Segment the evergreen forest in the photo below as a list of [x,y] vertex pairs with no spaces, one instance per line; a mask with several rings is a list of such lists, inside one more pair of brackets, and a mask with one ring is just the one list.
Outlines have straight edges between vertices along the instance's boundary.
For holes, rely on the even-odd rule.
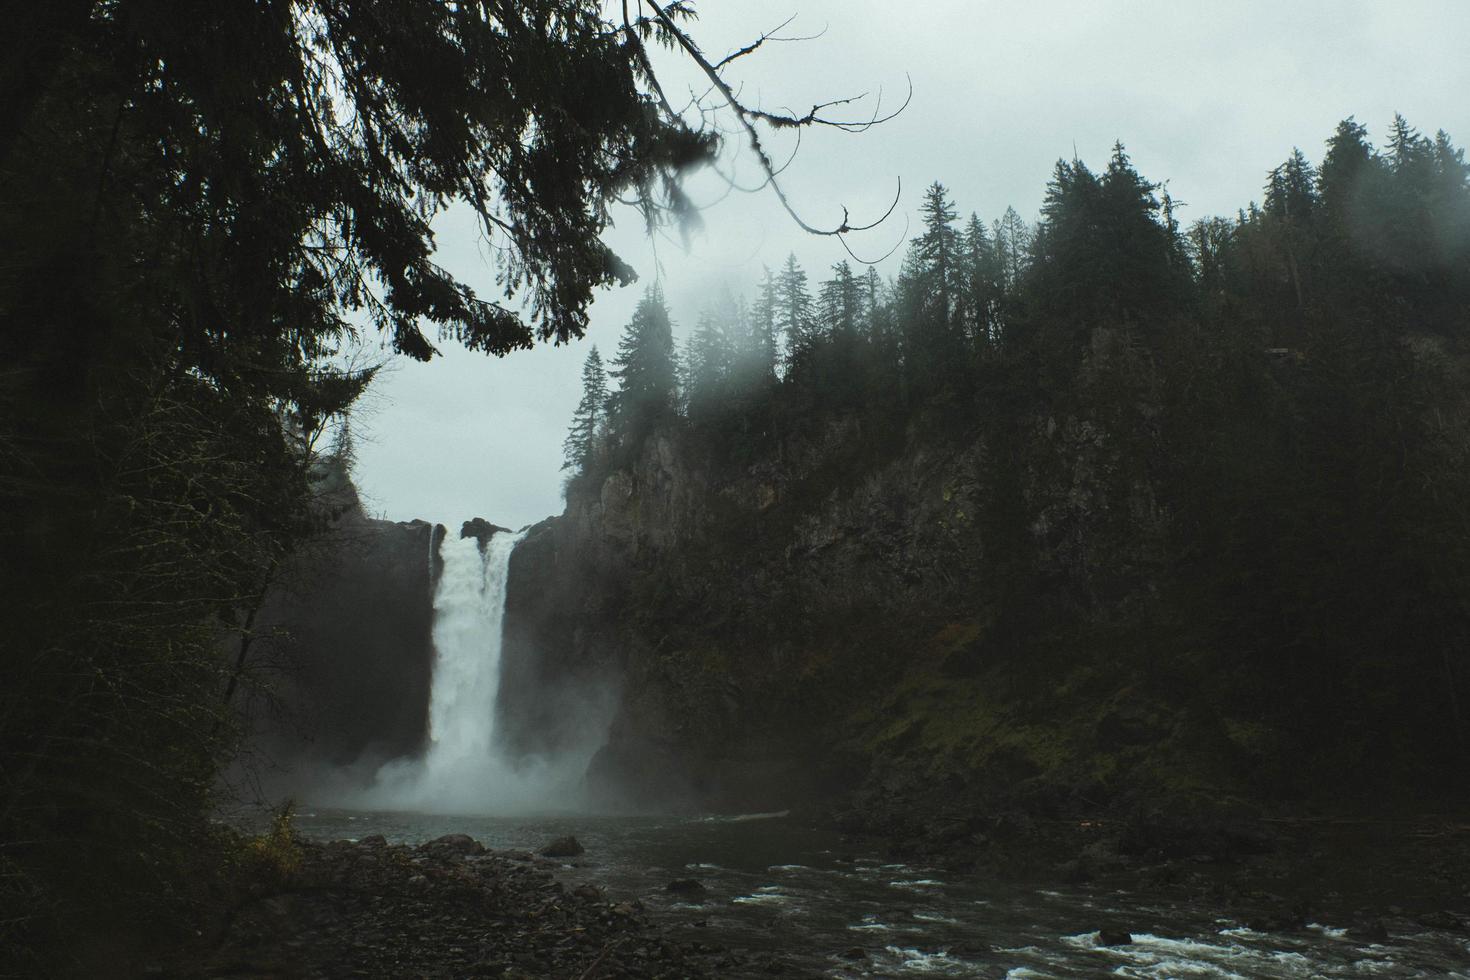
[[[429,361],[450,345],[509,358],[540,343],[586,343],[581,398],[564,440],[565,514],[519,530],[468,520],[449,546],[482,606],[493,575],[495,678],[473,728],[538,759],[601,724],[576,785],[635,812],[778,815],[905,858],[1014,840],[1053,846],[1034,826],[1119,827],[1143,812],[1366,815],[1465,811],[1470,722],[1470,164],[1450,136],[1394,116],[1381,136],[1349,117],[1312,154],[1294,148],[1237,214],[1194,219],[1117,144],[1106,161],[1058,160],[1037,213],[968,214],[942,182],[902,199],[915,228],[891,273],[840,256],[862,218],[819,229],[798,217],[768,143],[818,127],[861,133],[893,117],[840,96],[802,113],[760,107],[732,77],[780,28],[717,57],[699,47],[693,2],[342,0],[47,0],[8,11],[0,81],[0,628],[0,976],[358,976],[765,977],[776,955],[670,940],[642,901],[549,880],[583,850],[574,838],[490,852],[466,835],[324,843],[298,832],[286,801],[263,832],[220,816],[280,760],[261,757],[259,705],[282,730],[328,719],[391,740],[398,755],[341,749],[343,772],[371,757],[386,770],[432,743],[436,603],[451,528],[370,518],[354,484],[352,412],[393,357]],[[603,240],[622,205],[650,232],[698,224],[687,178],[742,152],[823,259],[809,269],[794,255],[698,309],[672,310],[662,285]],[[496,256],[493,286],[479,291],[440,264],[433,222],[448,211],[470,216]],[[303,621],[295,674],[263,651],[283,633],[281,595],[336,587],[329,611],[350,628]],[[643,290],[616,344],[588,344],[593,296],[609,286]],[[334,905],[332,940],[284,940],[271,914]],[[675,58],[709,88],[683,109],[654,70]],[[650,904],[703,900],[704,884],[681,877],[653,889]],[[378,542],[352,552],[343,530]]]
[[[1470,576],[1470,425],[1465,327],[1470,310],[1470,166],[1445,132],[1427,137],[1396,116],[1380,149],[1354,118],[1340,123],[1315,164],[1298,148],[1264,178],[1262,196],[1233,215],[1182,223],[1166,189],[1139,173],[1120,144],[1102,167],[1061,159],[1047,182],[1039,219],[965,217],[941,182],[928,186],[917,208],[922,221],[893,279],[840,260],[814,282],[793,255],[740,297],[726,295],[698,312],[680,345],[661,288],[649,287],[607,365],[594,347],[586,359],[583,396],[567,438],[568,500],[594,499],[611,474],[637,469],[649,438],[672,439],[678,454],[729,480],[777,461],[800,432],[819,445],[828,431],[854,431],[760,521],[715,519],[705,554],[747,563],[761,535],[785,547],[800,536],[800,515],[848,494],[921,447],[934,456],[977,451],[981,493],[948,529],[980,570],[968,581],[957,562],[919,630],[960,622],[985,660],[989,689],[1054,720],[1134,687],[1224,725],[1219,740],[1249,777],[1227,780],[1203,734],[1171,778],[1270,797],[1457,798],[1469,732],[1470,666],[1464,661]],[[883,690],[924,644],[909,637],[892,643],[864,640]],[[964,699],[938,707],[963,728]],[[697,614],[667,598],[666,617]]]

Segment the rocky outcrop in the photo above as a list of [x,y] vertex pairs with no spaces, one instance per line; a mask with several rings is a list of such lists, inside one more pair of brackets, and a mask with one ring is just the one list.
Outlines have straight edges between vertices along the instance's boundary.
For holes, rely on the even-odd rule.
[[[798,413],[761,432],[718,431],[673,421],[622,447],[622,457],[570,482],[565,513],[529,528],[510,560],[498,719],[500,737],[520,756],[555,755],[601,743],[585,775],[594,802],[614,809],[768,811],[834,801],[847,823],[943,848],[976,834],[973,800],[1055,811],[1146,787],[1125,772],[1161,779],[1160,748],[1189,738],[1223,758],[1233,751],[1229,731],[1139,691],[1128,677],[1075,642],[1079,621],[1099,636],[1156,593],[1169,521],[1150,484],[1150,410],[1146,401],[1121,400],[1102,409],[1058,406],[973,426],[919,414],[887,430],[865,412]],[[367,521],[358,508],[342,522],[364,541],[355,557],[334,550],[338,570],[299,592],[292,633],[314,661],[299,683],[299,697],[324,706],[318,749],[332,761],[413,752],[425,733],[430,665],[431,544],[444,529]],[[483,542],[504,528],[476,519],[459,531]],[[1082,697],[1052,695],[1068,684],[1089,685]],[[347,630],[312,631],[316,615]]]
[[[284,792],[316,782],[321,764],[336,772],[360,763],[365,777],[388,759],[421,754],[428,731],[433,662],[433,591],[441,569],[440,544],[452,530],[422,521],[392,522],[366,517],[350,481],[327,473],[333,485],[323,497],[331,522],[326,531],[303,546],[281,569],[258,614],[249,659],[253,673],[269,677],[268,685],[252,687],[243,699],[246,718],[266,756],[286,769]],[[590,707],[602,685],[575,683],[591,673],[551,654],[567,645],[555,629],[510,645],[527,652],[507,665],[511,676],[501,690],[520,731],[539,733],[523,743],[525,752],[562,749],[562,734],[606,730],[608,710],[604,707],[594,723]],[[492,536],[510,530],[479,517],[463,522],[457,536],[477,539],[482,551]],[[522,563],[533,582],[540,562]]]
[[[1147,591],[1164,522],[1139,471],[1101,421],[1076,417],[1036,417],[1023,432],[951,432],[915,423],[877,450],[859,415],[808,419],[740,459],[708,434],[672,425],[648,434],[624,463],[572,482],[564,514],[534,527],[512,559],[507,616],[507,687],[521,695],[501,708],[509,736],[527,752],[554,748],[575,712],[565,707],[566,684],[616,683],[619,695],[608,741],[588,771],[589,786],[602,800],[634,808],[684,804],[726,810],[777,809],[851,792],[890,763],[919,785],[943,769],[970,786],[976,762],[959,743],[994,727],[965,700],[1030,624],[1007,599],[1021,577],[1046,598],[1047,616],[1062,608],[1088,615]],[[987,757],[992,786],[1036,776],[1044,747],[1022,738]],[[1118,714],[1101,729],[1126,743],[1142,736],[1133,716]],[[962,714],[955,739],[941,732],[952,707]]]
[[437,546],[446,529],[423,521],[391,522],[367,518],[353,498],[327,532],[301,549],[278,573],[261,608],[250,658],[253,673],[263,682],[252,687],[244,709],[269,757],[291,770],[308,771],[307,761],[342,766],[361,760],[378,760],[417,753],[427,733],[432,657],[432,587],[438,571]]
[[494,524],[482,518],[477,517],[463,523],[459,534],[460,538],[472,537],[478,540],[482,553],[492,535],[499,533],[509,533],[509,529]]

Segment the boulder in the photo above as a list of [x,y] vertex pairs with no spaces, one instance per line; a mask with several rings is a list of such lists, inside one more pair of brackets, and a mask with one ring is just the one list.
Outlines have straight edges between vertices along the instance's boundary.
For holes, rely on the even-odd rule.
[[707,893],[707,888],[699,880],[691,879],[679,879],[672,881],[666,886],[665,891],[671,894],[690,899],[702,899]]
[[420,845],[420,850],[439,856],[464,856],[485,854],[484,846],[469,836],[461,833],[445,835]]
[[1103,929],[1098,932],[1098,945],[1112,947],[1132,944],[1133,940],[1131,933],[1123,930]]
[[585,853],[585,849],[574,836],[569,835],[555,839],[540,849],[538,853],[545,857],[552,858],[575,857]]
[[504,850],[498,850],[493,852],[495,856],[509,861],[524,862],[533,862],[536,858],[530,851],[515,849],[508,849]]

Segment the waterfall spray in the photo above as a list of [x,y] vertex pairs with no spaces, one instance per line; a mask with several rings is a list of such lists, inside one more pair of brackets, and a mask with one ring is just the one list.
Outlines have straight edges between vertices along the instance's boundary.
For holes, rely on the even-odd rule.
[[440,571],[433,598],[433,674],[430,693],[428,745],[421,759],[391,761],[379,769],[371,787],[342,801],[350,806],[454,814],[512,814],[563,810],[576,804],[581,776],[593,747],[554,759],[512,760],[495,741],[497,703],[499,696],[506,596],[511,554],[525,533],[494,533],[482,551],[478,539],[444,536],[439,545]]

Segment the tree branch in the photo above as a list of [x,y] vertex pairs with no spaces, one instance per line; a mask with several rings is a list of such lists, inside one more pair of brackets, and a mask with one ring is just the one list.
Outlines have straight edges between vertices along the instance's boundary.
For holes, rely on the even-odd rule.
[[779,170],[775,168],[765,149],[754,121],[761,120],[773,126],[802,128],[811,125],[828,125],[847,131],[860,131],[892,118],[908,104],[908,100],[896,111],[880,119],[876,113],[870,121],[858,123],[822,119],[819,114],[823,108],[849,103],[862,96],[816,105],[805,117],[775,114],[747,108],[739,99],[728,83],[688,35],[677,26],[664,8],[655,0],[644,0],[657,19],[707,77],[724,98],[745,132],[750,146],[767,177],[766,184],[771,187],[782,207],[795,223],[805,231],[814,235],[840,238],[850,232],[871,229],[886,220],[896,208],[901,190],[901,179],[893,202],[879,219],[860,225],[851,224],[849,211],[844,207],[842,221],[834,228],[815,227],[797,212],[778,179]]

